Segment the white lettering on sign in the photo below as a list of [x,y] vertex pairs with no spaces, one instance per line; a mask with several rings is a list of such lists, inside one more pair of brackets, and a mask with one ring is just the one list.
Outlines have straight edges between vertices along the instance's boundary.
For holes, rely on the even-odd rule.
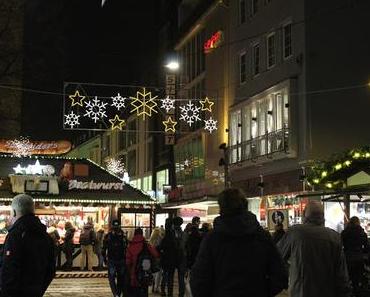
[[94,182],[94,180],[89,181],[85,182],[74,180],[70,180],[68,189],[70,190],[75,189],[79,189],[98,190],[123,190],[124,183],[116,183],[98,182]]

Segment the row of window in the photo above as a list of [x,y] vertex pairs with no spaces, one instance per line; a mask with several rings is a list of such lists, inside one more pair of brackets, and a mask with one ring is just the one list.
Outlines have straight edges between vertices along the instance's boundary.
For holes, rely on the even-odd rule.
[[230,117],[230,162],[234,163],[279,151],[286,150],[288,143],[287,139],[289,124],[289,111],[288,88],[283,88],[263,95],[257,96],[242,107],[233,111]]
[[239,0],[239,23],[242,24],[246,22],[247,18],[247,12],[249,7],[250,15],[253,16],[259,11],[259,10],[262,5],[262,1],[263,2],[267,5],[273,0]]
[[[277,33],[273,32],[266,36],[266,59],[267,69],[271,69],[276,65],[277,61]],[[283,58],[287,59],[291,57],[293,53],[292,44],[292,23],[286,23],[282,28],[282,46]],[[251,53],[251,58],[252,72],[253,76],[260,74],[261,70],[261,46],[260,42],[256,42],[252,44]],[[247,62],[248,52],[244,50],[239,56],[239,79],[241,84],[245,83],[247,79]]]

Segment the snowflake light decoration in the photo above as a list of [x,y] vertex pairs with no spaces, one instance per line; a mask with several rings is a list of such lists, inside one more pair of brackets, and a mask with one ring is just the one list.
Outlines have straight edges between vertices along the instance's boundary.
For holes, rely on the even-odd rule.
[[184,106],[180,106],[181,112],[180,120],[186,121],[189,125],[191,127],[193,123],[194,123],[201,120],[199,116],[199,113],[201,108],[196,106],[189,100],[189,102]]
[[64,123],[65,125],[69,125],[72,130],[75,126],[79,126],[79,117],[81,116],[73,113],[75,112],[71,111],[71,113],[63,116],[67,117],[66,118]]
[[116,97],[111,97],[113,101],[111,105],[112,107],[116,107],[118,111],[122,108],[125,107],[125,100],[127,99],[126,97],[122,97],[120,94],[119,92]]
[[162,104],[161,107],[161,108],[165,109],[167,113],[172,109],[175,109],[175,101],[174,99],[170,99],[168,96],[165,99],[161,99]]
[[204,129],[209,131],[209,132],[211,135],[214,130],[217,130],[217,123],[218,121],[213,119],[211,116],[209,119],[204,121],[205,122],[205,126]]
[[101,102],[95,95],[95,98],[90,101],[87,102],[86,105],[87,112],[83,115],[86,117],[88,117],[95,121],[93,122],[95,123],[99,120],[104,119],[102,118],[107,117],[106,112],[106,105],[109,103],[105,103]]
[[22,137],[22,136],[17,139],[11,140],[6,141],[6,142],[5,146],[12,150],[12,154],[17,157],[29,156],[32,155],[32,150],[34,149],[34,145],[31,142],[27,137]]
[[157,105],[158,104],[154,101],[157,97],[158,96],[152,97],[152,92],[146,92],[145,88],[144,87],[142,92],[137,91],[136,97],[130,97],[130,99],[133,99],[133,103],[132,101],[131,104],[134,108],[131,111],[131,113],[136,112],[138,117],[142,116],[144,121],[146,116],[152,116],[152,112],[158,113],[156,109]]
[[106,169],[111,172],[117,175],[120,175],[124,173],[125,172],[125,168],[124,164],[120,159],[110,158],[105,162],[106,164]]

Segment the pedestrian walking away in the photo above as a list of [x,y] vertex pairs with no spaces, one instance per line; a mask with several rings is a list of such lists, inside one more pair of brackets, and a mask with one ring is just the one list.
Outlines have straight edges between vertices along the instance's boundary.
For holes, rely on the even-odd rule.
[[324,227],[324,214],[323,207],[319,201],[310,201],[304,209],[303,218],[303,224],[291,227],[279,242],[278,246],[285,261],[290,262],[290,285],[289,292],[291,297],[310,297],[314,296],[333,297],[347,297],[351,296],[351,292],[345,259],[339,234],[331,229]]
[[129,285],[125,282],[126,270],[126,258],[127,240],[121,228],[120,224],[118,220],[113,220],[111,225],[111,229],[109,232],[104,238],[102,250],[102,254],[104,261],[107,265],[108,269],[108,277],[111,290],[114,297],[127,296],[127,285]]
[[163,239],[160,247],[161,257],[161,263],[163,270],[163,278],[161,286],[161,292],[162,296],[173,296],[173,290],[174,276],[177,269],[179,292],[179,297],[184,297],[185,293],[185,281],[186,263],[185,242],[185,238],[184,233],[181,228],[182,222],[183,224],[183,219],[179,217],[175,217],[173,220],[169,219],[166,220],[166,233]]
[[272,237],[274,243],[277,244],[280,240],[285,234],[284,227],[282,223],[279,223],[275,225],[275,231]]
[[361,285],[364,280],[363,276],[364,272],[365,260],[365,255],[369,253],[369,245],[368,241],[367,236],[363,228],[361,227],[359,218],[355,216],[350,219],[345,228],[342,232],[341,235],[342,240],[348,268],[349,277],[351,281],[355,296],[359,294]]
[[11,207],[13,217],[11,226],[5,241],[1,259],[0,278],[0,288],[2,297],[42,297],[55,275],[55,265],[54,244],[51,238],[47,233],[46,228],[34,214],[34,203],[32,197],[24,194],[21,194],[14,197]]
[[86,258],[87,256],[88,266],[88,271],[93,271],[94,253],[94,247],[96,240],[96,234],[93,227],[92,218],[89,217],[87,222],[84,226],[80,236],[81,254],[80,270],[84,270],[86,265]]
[[281,257],[269,234],[265,232],[258,222],[255,215],[248,211],[245,196],[239,189],[226,189],[219,195],[218,202],[220,209],[220,216],[214,220],[214,229],[202,242],[199,252],[190,274],[190,282],[191,292],[194,297],[235,297],[239,296],[268,297],[275,296],[288,286],[288,279],[286,270]]
[[148,243],[146,241],[143,235],[143,231],[140,227],[134,231],[134,236],[127,249],[126,256],[126,262],[127,266],[130,276],[130,297],[148,297],[148,287],[152,285],[153,279],[153,272],[155,272],[154,266],[156,262],[159,258],[159,255],[156,249]]

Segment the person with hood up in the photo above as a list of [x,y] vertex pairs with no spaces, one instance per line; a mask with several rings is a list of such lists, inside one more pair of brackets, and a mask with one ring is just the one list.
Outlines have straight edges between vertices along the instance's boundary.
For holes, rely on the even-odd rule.
[[197,258],[190,275],[190,286],[193,297],[239,297],[243,296],[264,297],[275,296],[288,286],[288,279],[284,264],[276,247],[273,243],[270,235],[264,231],[253,214],[247,210],[247,203],[244,194],[238,189],[226,189],[218,196],[218,202],[220,209],[220,216],[214,220],[214,229],[202,242]]
[[126,263],[130,276],[131,295],[129,296],[136,297],[148,297],[148,287],[141,286],[137,278],[137,265],[138,259],[140,255],[143,250],[145,245],[151,255],[154,259],[159,259],[159,254],[155,248],[148,243],[146,241],[143,235],[143,231],[141,228],[137,228],[134,233],[134,237],[128,246],[126,254]]
[[114,297],[121,297],[121,295],[124,291],[126,267],[126,258],[127,240],[121,228],[119,220],[112,220],[111,230],[105,235],[103,243],[102,251],[102,255],[106,264],[107,262],[108,270],[108,277],[110,286]]
[[43,296],[55,275],[54,244],[51,238],[47,233],[46,228],[34,214],[34,203],[32,197],[24,194],[21,194],[14,197],[11,205],[13,217],[13,223],[6,238],[1,261],[0,278],[0,295],[3,297],[39,297]]
[[73,238],[74,240],[75,231],[76,231],[71,222],[66,222],[65,225],[65,229],[64,242],[62,248],[66,258],[66,262],[64,266],[64,270],[67,271],[71,271],[73,266],[73,261],[74,243]]
[[363,228],[361,227],[359,218],[355,216],[350,218],[350,219],[344,230],[342,231],[341,236],[343,244],[345,256],[346,256],[348,271],[350,279],[352,283],[353,289],[355,294],[357,294],[360,288],[360,283],[364,272],[364,268],[365,264],[364,255],[369,252],[369,246],[367,236]]
[[92,218],[89,217],[87,222],[84,226],[80,236],[81,254],[80,270],[84,270],[86,263],[86,257],[87,255],[88,263],[88,271],[93,271],[93,267],[94,247],[96,240],[96,235],[92,221]]
[[324,226],[324,211],[321,202],[312,200],[306,205],[303,215],[303,224],[292,226],[286,233],[277,245],[280,250],[284,260],[290,264],[290,285],[289,292],[291,297],[311,297],[315,296],[330,297],[347,297],[351,296],[351,290],[349,282],[346,264],[341,241],[339,234],[333,230]]

